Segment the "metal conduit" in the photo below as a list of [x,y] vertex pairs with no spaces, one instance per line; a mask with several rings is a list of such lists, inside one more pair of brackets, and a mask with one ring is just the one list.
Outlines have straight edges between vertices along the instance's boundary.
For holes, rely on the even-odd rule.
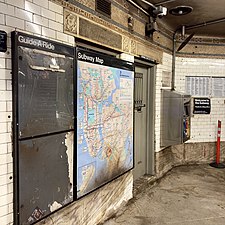
[[[176,36],[177,32],[182,28],[180,27],[174,32],[173,37],[173,49],[172,66],[172,73],[171,86],[171,90],[175,90],[175,69],[176,51]],[[199,28],[206,26],[225,22],[225,18],[220,18],[222,19],[219,19],[202,23],[194,25],[188,26],[186,26],[186,30],[189,30]],[[150,16],[148,12],[146,11],[140,6],[131,0],[126,0],[132,4],[144,13],[149,16]],[[156,9],[156,6],[155,6],[151,3],[145,0],[140,0],[143,2],[149,5],[155,9]],[[164,4],[175,1],[177,0],[168,0],[166,1],[161,2],[155,5],[158,5]]]
[[202,23],[194,25],[188,26],[186,26],[186,30],[189,30],[202,27],[215,24],[220,23],[221,23],[225,22],[225,18],[223,18],[215,20]]
[[176,1],[178,0],[165,0],[167,1],[163,1],[155,4],[155,6],[159,6],[163,4],[165,4]]
[[141,1],[155,9],[158,8],[156,6],[149,2],[145,0],[141,0]]
[[181,29],[180,28],[176,29],[176,30],[173,35],[173,48],[172,63],[172,70],[171,85],[171,90],[175,90],[175,68],[176,52],[176,36],[177,32]]
[[[172,66],[172,75],[171,86],[171,90],[175,90],[175,68],[176,52],[176,35],[178,31],[182,29],[182,27],[180,27],[174,32],[173,37],[173,49]],[[202,23],[194,25],[188,26],[185,27],[187,31],[188,30],[199,28],[206,26],[225,22],[225,18],[223,18],[215,20]]]
[[129,2],[140,10],[147,15],[150,16],[149,13],[136,3],[135,2],[131,0],[126,0]]

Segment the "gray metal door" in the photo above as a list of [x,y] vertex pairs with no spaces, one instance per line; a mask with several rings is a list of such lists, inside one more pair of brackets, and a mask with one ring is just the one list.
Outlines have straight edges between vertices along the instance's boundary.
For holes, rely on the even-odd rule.
[[147,173],[147,102],[148,104],[147,95],[147,90],[148,82],[147,78],[148,70],[147,68],[137,67],[135,67],[135,92],[134,101],[135,109],[134,116],[135,122],[134,120],[135,128],[134,150],[135,152],[135,167],[133,171],[134,179],[136,179],[143,175]]

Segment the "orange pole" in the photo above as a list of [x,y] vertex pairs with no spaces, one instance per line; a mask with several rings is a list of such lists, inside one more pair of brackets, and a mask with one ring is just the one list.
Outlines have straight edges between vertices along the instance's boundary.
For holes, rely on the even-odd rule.
[[216,164],[219,164],[220,162],[220,144],[221,130],[221,122],[222,121],[218,120],[218,127],[217,140],[217,144],[216,159]]

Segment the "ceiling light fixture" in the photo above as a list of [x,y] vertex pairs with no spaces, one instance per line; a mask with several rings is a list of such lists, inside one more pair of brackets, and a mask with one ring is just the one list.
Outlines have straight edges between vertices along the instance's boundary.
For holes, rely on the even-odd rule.
[[193,10],[194,9],[190,6],[178,6],[169,10],[169,13],[175,16],[179,16],[186,15],[192,12]]

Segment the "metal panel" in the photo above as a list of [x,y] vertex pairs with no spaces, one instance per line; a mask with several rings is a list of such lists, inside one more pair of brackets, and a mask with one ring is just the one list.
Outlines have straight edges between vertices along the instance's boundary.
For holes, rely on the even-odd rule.
[[18,97],[20,102],[19,107],[19,137],[21,138],[39,135],[52,132],[56,132],[73,128],[73,72],[73,58],[58,54],[46,52],[39,50],[22,47],[19,47],[18,54],[19,69],[18,74]]
[[173,145],[180,144],[189,139],[190,137],[190,102],[191,96],[176,92],[168,90],[162,90],[161,116],[161,146],[168,146]]
[[[147,139],[146,143],[147,151],[147,156],[146,162],[147,160],[146,169],[146,173],[150,175],[154,175],[155,173],[155,150],[154,152],[155,146],[155,133],[154,135],[155,129],[155,93],[156,89],[155,82],[156,76],[155,65],[157,65],[153,62],[144,57],[135,57],[135,71],[136,69],[137,68],[146,69],[148,78],[146,82],[147,82],[147,98],[146,102],[147,120],[146,118],[147,134],[146,133]],[[135,165],[136,167],[136,163],[135,161]]]
[[134,113],[135,119],[135,140],[134,144],[135,154],[135,167],[133,171],[134,179],[137,179],[145,174],[146,174],[147,170],[147,108],[146,108],[148,100],[147,92],[148,76],[147,78],[148,70],[149,69],[140,67],[135,67],[135,97],[134,101],[135,105],[135,115]]
[[21,224],[32,223],[57,209],[67,204],[73,200],[73,172],[72,168],[73,148],[73,132],[72,132],[55,135],[21,141],[19,145],[19,184],[20,190],[19,194],[20,204],[20,210],[19,212]]
[[106,16],[111,17],[111,2],[108,0],[96,0],[96,11],[100,13],[101,13]]
[[[144,95],[143,93],[143,89],[144,85],[143,87],[144,76],[143,78],[144,74],[142,73],[137,73],[136,71],[135,76],[135,91],[134,98],[135,110],[139,111],[140,112],[141,112],[143,107],[145,107],[143,96]],[[144,72],[147,72],[147,69],[145,69]],[[148,82],[146,80],[145,80],[145,82]],[[146,83],[145,83],[146,86],[147,83]]]

